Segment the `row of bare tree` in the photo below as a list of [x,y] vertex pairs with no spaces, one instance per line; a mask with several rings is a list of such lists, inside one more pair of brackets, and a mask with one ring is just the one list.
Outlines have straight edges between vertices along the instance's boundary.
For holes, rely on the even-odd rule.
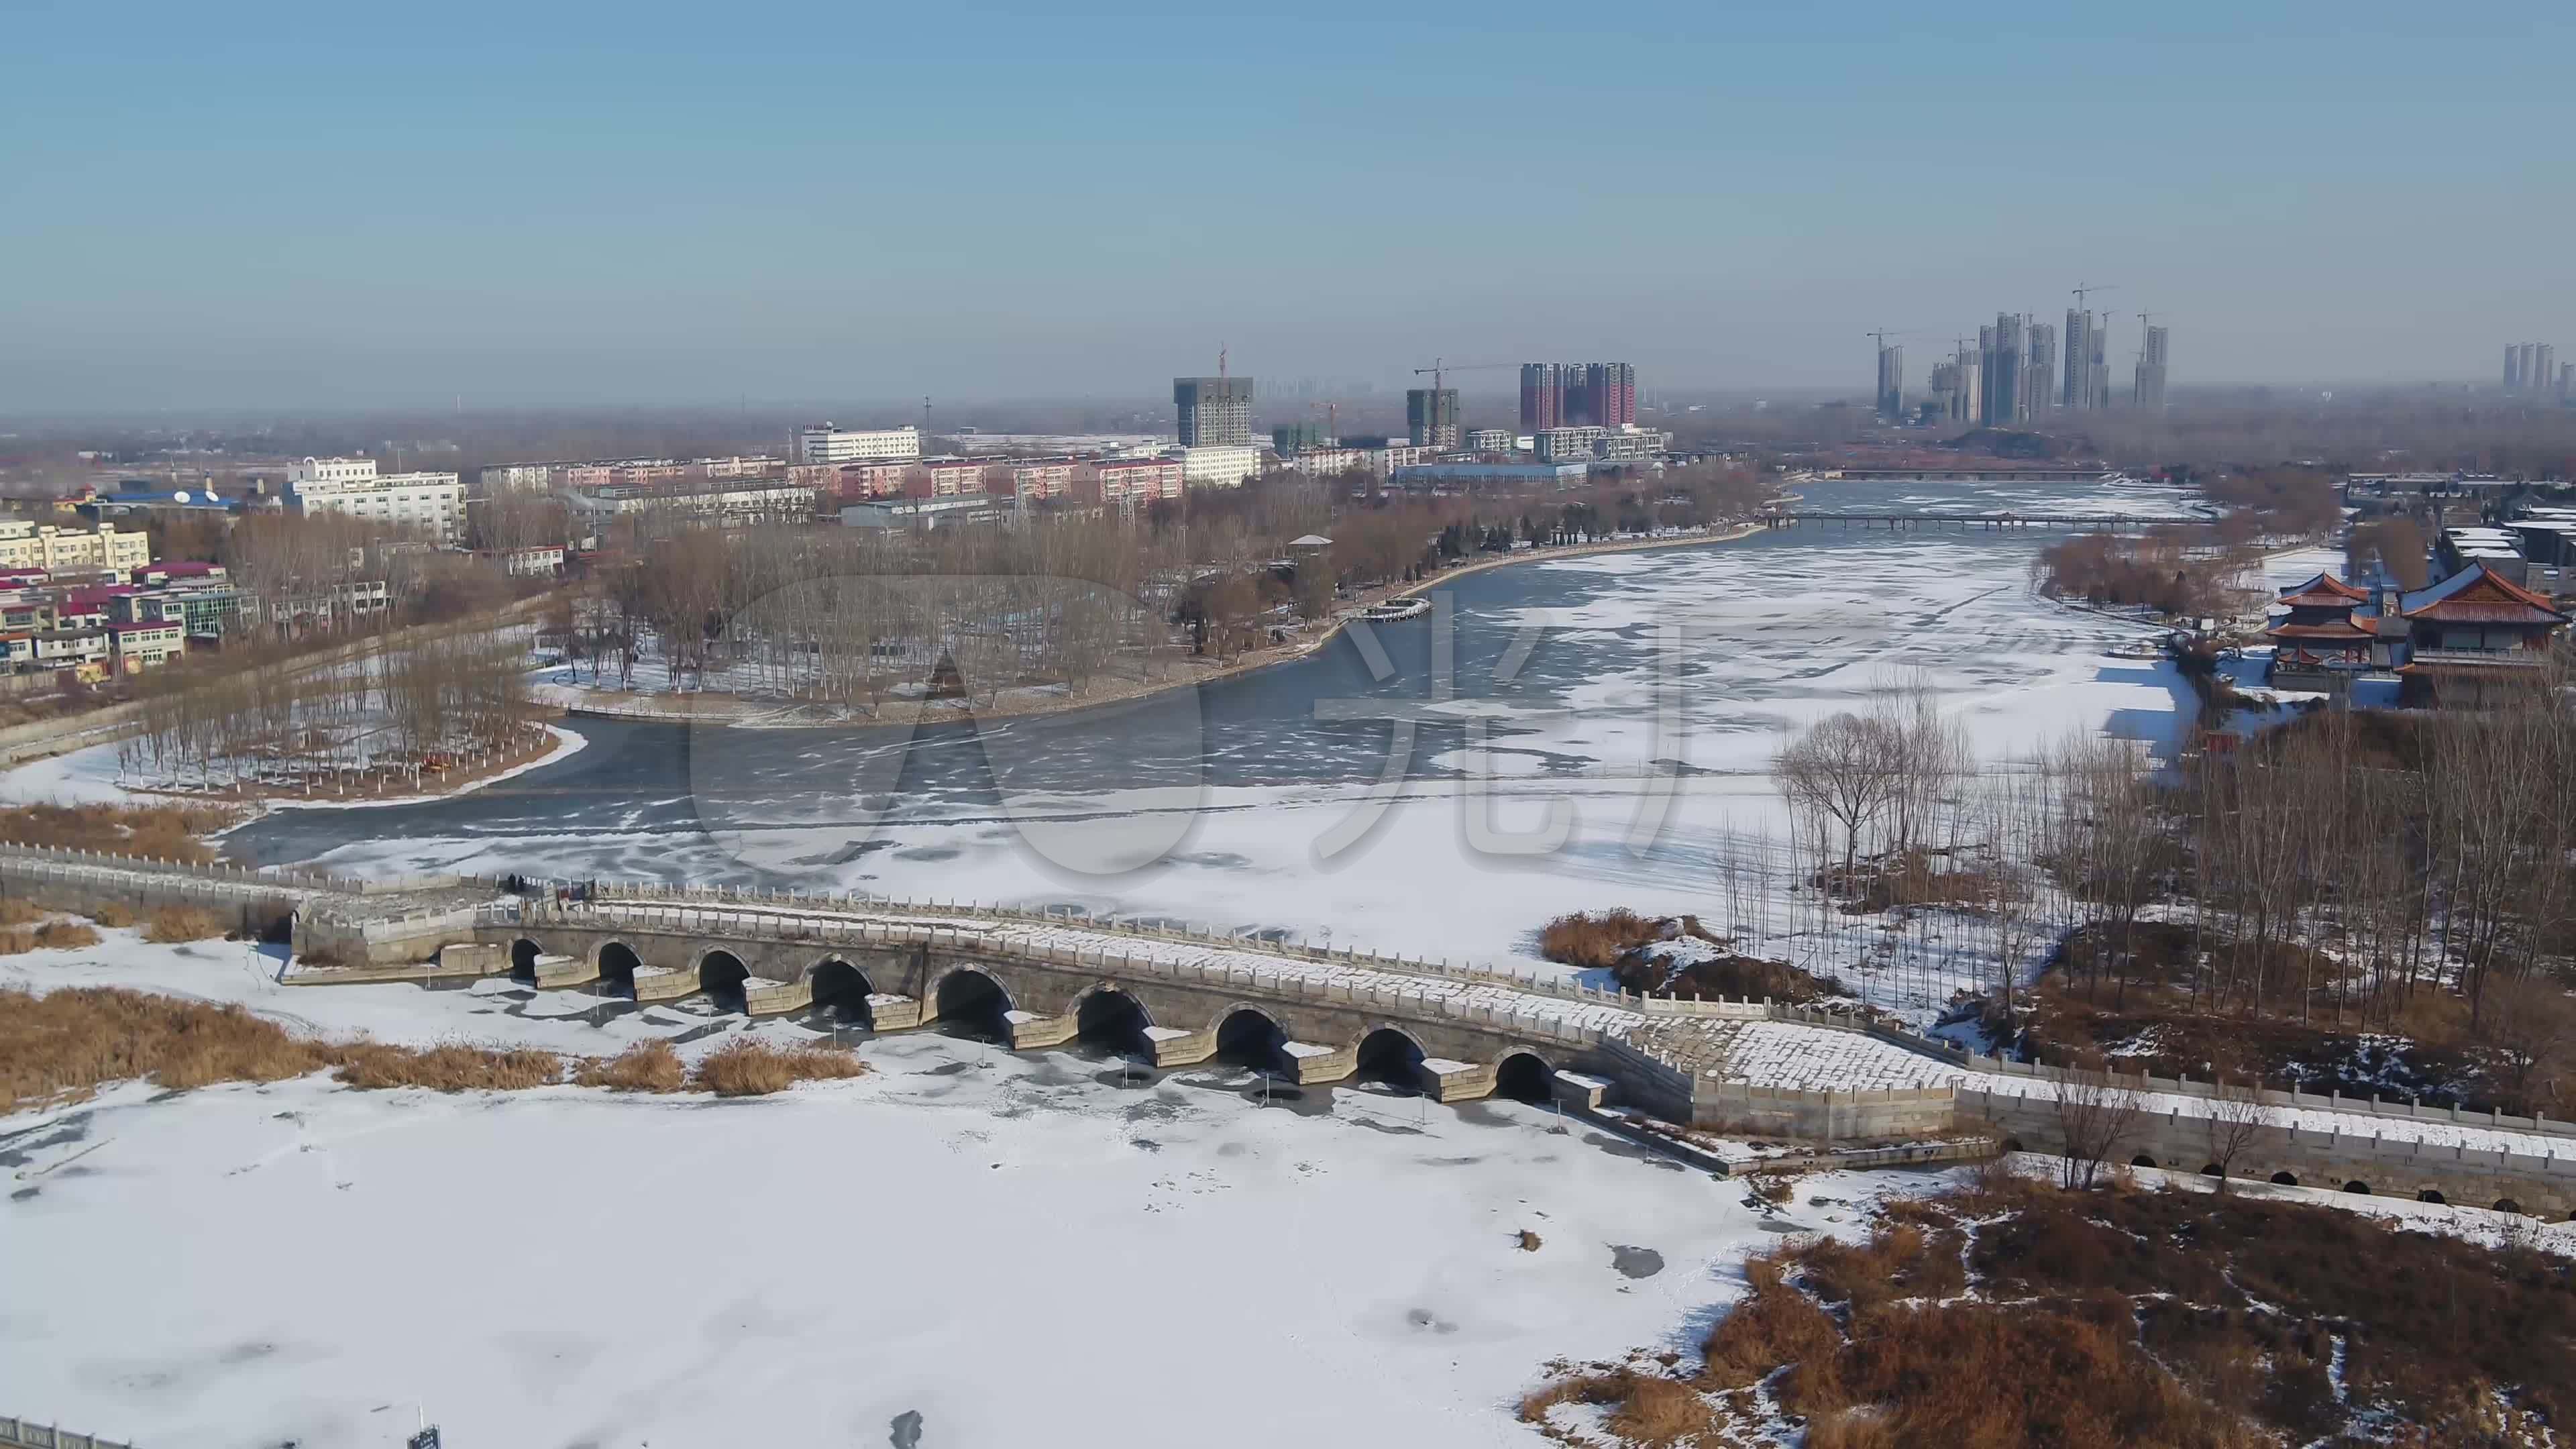
[[284,665],[238,670],[145,698],[138,730],[119,745],[120,771],[160,787],[208,789],[294,787],[320,777],[432,767],[447,759],[509,748],[532,728],[525,680],[523,644],[505,631],[459,627],[340,662],[300,668]]
[[1885,691],[1864,710],[1824,719],[1784,745],[1773,761],[1814,903],[1805,966],[1823,976],[1884,967],[1919,949],[1964,978],[1963,953],[1992,970],[1983,994],[2008,1006],[2032,963],[2061,944],[2070,984],[2120,1010],[2138,987],[2183,1011],[2216,1018],[2361,1032],[2457,1030],[2510,1100],[2530,1102],[2541,1081],[2576,1054],[2576,1008],[2567,973],[2576,927],[2576,722],[2554,677],[2490,699],[2484,708],[2398,715],[2327,711],[2162,776],[2149,773],[2135,745],[2098,737],[2077,738],[2034,759],[1975,762],[1921,688]]

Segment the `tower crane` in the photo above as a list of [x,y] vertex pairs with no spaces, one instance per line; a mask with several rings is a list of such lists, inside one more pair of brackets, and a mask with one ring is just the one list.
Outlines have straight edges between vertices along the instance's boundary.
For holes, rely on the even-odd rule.
[[1412,370],[1415,376],[1430,374],[1433,378],[1435,391],[1443,387],[1443,374],[1447,371],[1490,370],[1516,368],[1522,364],[1514,362],[1487,362],[1447,365],[1444,358],[1435,358],[1434,364],[1428,367],[1418,367]]
[[2091,293],[2117,289],[2116,284],[2079,284],[2071,290],[2078,300],[2079,310],[2085,310],[2087,297]]
[[1327,414],[1327,441],[1334,446],[1339,446],[1338,419],[1338,399],[1319,402],[1309,402],[1307,411],[1324,410]]

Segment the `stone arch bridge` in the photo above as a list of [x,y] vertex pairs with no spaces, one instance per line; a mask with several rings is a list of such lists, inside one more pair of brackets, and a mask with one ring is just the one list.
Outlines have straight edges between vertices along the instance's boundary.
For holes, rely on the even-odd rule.
[[[1300,1083],[1371,1074],[1406,1079],[1451,1102],[1498,1091],[1592,1103],[1614,1089],[1625,1105],[1676,1121],[1738,1134],[1850,1141],[1983,1131],[2042,1152],[2060,1147],[2056,1107],[2068,1074],[2046,1066],[1982,1056],[1902,1030],[1767,1002],[1652,999],[1494,971],[1005,911],[760,892],[622,885],[582,901],[506,898],[489,879],[365,883],[0,845],[0,894],[71,912],[205,902],[293,908],[296,958],[279,977],[288,985],[463,979],[508,972],[549,988],[611,980],[643,1002],[703,993],[755,1015],[823,1007],[883,1030],[969,1019],[1012,1046],[1037,1047],[1085,1037],[1122,1043],[1162,1065],[1227,1056],[1259,1062]],[[2262,1092],[2260,1131],[2240,1165],[2252,1177],[2501,1207],[2560,1219],[2576,1212],[2576,1127],[2560,1121],[2292,1092]],[[2122,1078],[2139,1112],[2122,1157],[2191,1173],[2207,1158],[2216,1092],[2207,1082]]]
[[859,918],[824,910],[603,901],[528,903],[481,912],[470,945],[484,971],[507,969],[544,988],[603,983],[643,1003],[699,995],[757,1016],[821,1009],[881,1032],[962,1023],[1018,1050],[1087,1039],[1135,1050],[1160,1068],[1225,1058],[1267,1068],[1301,1085],[1372,1075],[1404,1082],[1445,1103],[1496,1094],[1597,1103],[1614,1080],[1633,1101],[1688,1093],[1688,1079],[1625,1042],[1640,1016],[1616,993],[1539,996],[1498,978],[1394,972],[1344,955],[1216,950],[1196,938],[1114,937],[1090,928],[982,930],[949,919]]

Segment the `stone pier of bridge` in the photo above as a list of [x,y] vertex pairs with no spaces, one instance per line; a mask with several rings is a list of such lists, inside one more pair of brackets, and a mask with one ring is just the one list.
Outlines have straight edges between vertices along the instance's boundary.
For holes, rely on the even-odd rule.
[[[1635,1075],[1636,1065],[1603,1051],[1597,1030],[1493,1011],[1460,1014],[1438,995],[1381,994],[1332,986],[1330,966],[1280,973],[1186,971],[1133,954],[1007,950],[953,932],[905,942],[761,912],[713,923],[695,914],[609,906],[596,910],[549,908],[478,926],[474,941],[445,945],[441,958],[513,971],[539,989],[605,989],[647,1004],[706,995],[756,1017],[823,1010],[881,1032],[962,1024],[1019,1051],[1095,1040],[1121,1045],[1161,1069],[1224,1059],[1265,1069],[1284,1082],[1311,1087],[1368,1075],[1404,1083],[1443,1103],[1496,1094],[1595,1103],[1603,1075]],[[1620,1009],[1549,1002],[1567,1016],[1625,1017]]]

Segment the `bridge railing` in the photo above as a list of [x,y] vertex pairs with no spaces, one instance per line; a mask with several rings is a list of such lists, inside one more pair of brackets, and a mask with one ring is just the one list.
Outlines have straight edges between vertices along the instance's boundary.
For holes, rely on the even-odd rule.
[[376,881],[289,868],[272,869],[247,867],[229,862],[190,862],[147,856],[0,841],[0,858],[12,858],[99,869],[138,870],[181,875],[207,881],[359,895],[386,893],[457,885],[468,878],[447,876]]
[[16,1418],[0,1416],[0,1449],[132,1449],[131,1445]]
[[[1866,1033],[1895,1046],[1966,1071],[2055,1083],[2068,1075],[2059,1067],[1987,1056],[1893,1023],[1819,1011],[1763,998],[1684,998],[1591,987],[1541,973],[1259,939],[971,902],[912,901],[860,892],[835,895],[738,887],[685,887],[632,883],[590,887],[587,900],[557,902],[546,896],[494,901],[474,910],[477,926],[580,922],[576,914],[608,907],[651,908],[666,914],[672,929],[698,934],[793,929],[798,939],[845,944],[1027,950],[1044,942],[1004,941],[964,922],[985,922],[1193,946],[1208,952],[1350,966],[1395,975],[1428,976],[1650,1017],[1767,1020]],[[0,861],[30,861],[97,870],[151,870],[260,889],[290,888],[368,894],[459,883],[456,877],[398,882],[362,882],[321,873],[256,871],[228,864],[204,865],[50,847],[0,844]],[[2556,1137],[2576,1137],[2576,1124],[2545,1118],[2299,1092],[2263,1091],[2270,1106],[2447,1122]],[[1522,1011],[1519,1030],[1570,1042],[1610,1040],[1612,1022],[1569,1026],[1561,1015]],[[2215,1084],[2142,1075],[2122,1083],[2149,1092],[2211,1097],[2221,1090]],[[1324,982],[1318,999],[1327,1000],[1402,999],[1401,995]],[[1445,995],[1430,1009],[1463,1017],[1498,1007]],[[426,912],[388,920],[416,926],[453,918],[448,912]],[[1123,953],[1128,970],[1158,970],[1160,958]],[[861,912],[922,918],[914,921],[846,919]],[[1204,980],[1204,963],[1171,967]],[[1216,980],[1230,970],[1251,968],[1219,962]],[[465,878],[498,889],[497,880]]]

